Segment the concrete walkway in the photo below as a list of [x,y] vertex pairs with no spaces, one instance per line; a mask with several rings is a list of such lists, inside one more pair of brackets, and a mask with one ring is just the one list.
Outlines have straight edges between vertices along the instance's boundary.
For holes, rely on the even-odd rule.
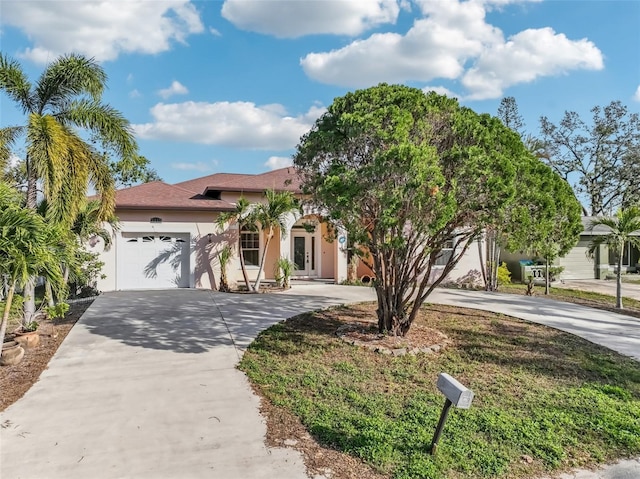
[[[259,400],[252,392],[244,374],[234,369],[243,351],[261,330],[287,317],[337,304],[375,299],[372,289],[326,285],[297,285],[286,294],[260,295],[232,295],[192,290],[109,293],[98,298],[73,329],[32,390],[0,415],[0,477],[13,479],[136,478],[248,478],[307,479],[301,456],[293,449],[269,449],[264,446],[265,425],[259,413]],[[564,329],[640,360],[640,320],[540,298],[441,289],[430,301],[497,311]],[[640,464],[636,460],[618,464],[624,471],[618,475],[574,476],[582,478],[640,478]]]

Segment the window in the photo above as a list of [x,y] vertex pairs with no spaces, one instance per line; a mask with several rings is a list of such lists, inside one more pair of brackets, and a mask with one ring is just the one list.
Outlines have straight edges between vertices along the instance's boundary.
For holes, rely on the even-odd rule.
[[169,236],[159,236],[159,240],[162,242],[171,242],[172,238]]
[[143,242],[153,242],[154,240],[154,236],[143,236],[142,239]]
[[[625,242],[622,259],[622,266],[630,266],[632,265],[631,261],[631,257],[630,252],[631,254],[630,242]],[[618,254],[613,252],[611,248],[609,248],[609,264],[613,266],[617,266]]]
[[441,251],[437,257],[434,264],[438,266],[444,266],[448,263],[451,258],[453,254],[453,250],[454,246],[453,240],[447,240],[445,244]]
[[162,218],[158,217],[154,217],[150,218],[150,223],[162,223]]
[[241,241],[245,265],[250,266],[259,266],[259,260],[260,236],[259,232],[245,230],[241,230]]

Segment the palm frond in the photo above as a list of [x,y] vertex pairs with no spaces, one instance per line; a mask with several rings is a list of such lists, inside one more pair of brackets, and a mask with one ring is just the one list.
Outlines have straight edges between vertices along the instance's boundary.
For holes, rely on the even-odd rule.
[[61,56],[48,65],[36,84],[35,92],[38,104],[36,108],[39,113],[49,111],[54,113],[60,109],[61,105],[67,102],[72,98],[81,95],[89,95],[95,102],[100,99],[105,87],[107,76],[103,68],[93,59],[77,54],[70,54]]
[[31,96],[31,85],[26,76],[20,64],[16,61],[5,55],[0,52],[0,90],[4,91],[10,98],[20,105],[21,109],[25,113],[32,111],[33,107],[33,100]]
[[129,122],[119,111],[107,105],[94,101],[84,99],[70,102],[62,108],[56,118],[66,124],[70,123],[89,130],[102,144],[106,149],[113,150],[119,157],[124,158],[132,157],[137,154],[137,144]]
[[12,152],[11,147],[19,136],[24,132],[24,127],[16,126],[10,126],[8,127],[0,128],[0,169],[4,169],[8,164]]

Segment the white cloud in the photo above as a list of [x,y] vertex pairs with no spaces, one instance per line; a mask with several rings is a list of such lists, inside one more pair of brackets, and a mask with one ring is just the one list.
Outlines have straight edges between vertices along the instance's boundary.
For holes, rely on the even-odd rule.
[[2,2],[2,21],[21,30],[33,41],[33,45],[19,54],[38,63],[47,63],[61,54],[73,51],[95,58],[99,61],[114,60],[122,53],[133,53],[154,54],[169,50],[172,42],[184,43],[190,34],[203,32],[204,28],[196,8],[187,0],[165,0],[161,1],[130,0],[126,1],[21,1]]
[[274,170],[293,165],[293,159],[290,157],[286,157],[272,156],[263,164],[271,170]]
[[294,38],[314,34],[332,34],[356,36],[369,29],[385,23],[395,23],[401,7],[396,0],[327,0],[319,1],[297,0],[226,0],[222,8],[222,16],[240,29],[271,35],[281,38]]
[[504,88],[519,83],[532,81],[542,76],[562,74],[574,69],[601,69],[603,65],[602,53],[593,43],[585,39],[573,41],[549,28],[522,31],[505,41],[502,30],[486,22],[486,10],[519,0],[457,0],[443,1],[415,0],[424,17],[416,20],[406,34],[390,33],[377,33],[333,51],[310,53],[301,59],[301,66],[309,77],[320,82],[352,88],[367,87],[382,82],[394,83],[427,82],[437,78],[461,81],[468,90],[468,98],[496,98],[501,96]]
[[211,28],[210,26],[209,31],[212,35],[219,37],[222,36],[221,32],[218,30],[212,27]]
[[139,138],[189,142],[230,147],[257,149],[284,150],[295,147],[301,136],[309,130],[313,123],[325,110],[316,104],[304,114],[293,117],[288,115],[282,106],[278,105],[257,106],[250,102],[224,102],[210,103],[187,101],[189,102],[167,104],[161,103],[154,106],[150,111],[154,121],[150,123],[134,125],[134,130]]
[[179,162],[171,163],[170,166],[175,169],[179,170],[188,171],[195,171],[202,172],[213,171],[218,164],[217,160],[213,160],[209,163],[201,162]]
[[422,92],[427,93],[432,91],[438,94],[447,96],[448,97],[453,98],[460,99],[459,95],[444,87],[440,86],[427,86],[422,88]]
[[162,89],[157,92],[159,96],[160,96],[164,99],[168,98],[175,95],[183,95],[188,93],[188,89],[178,81],[173,81],[171,85],[168,88]]
[[525,30],[511,37],[507,42],[495,45],[485,50],[480,56],[473,67],[467,71],[462,80],[462,84],[470,90],[469,99],[486,99],[499,97],[505,88],[515,84],[531,82],[542,76],[550,76],[562,74],[574,69],[599,70],[604,67],[602,53],[592,42],[585,39],[574,41],[570,40],[563,34],[558,34],[551,28]]
[[133,90],[129,92],[129,97],[132,98],[132,99],[141,97],[141,93],[136,89]]
[[640,85],[639,85],[633,97],[634,100],[640,102]]

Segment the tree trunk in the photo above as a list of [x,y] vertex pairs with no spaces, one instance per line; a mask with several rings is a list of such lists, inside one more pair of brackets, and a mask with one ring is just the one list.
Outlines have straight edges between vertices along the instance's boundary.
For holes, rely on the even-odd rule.
[[55,306],[55,302],[53,296],[53,292],[50,281],[49,280],[45,280],[45,284],[46,294],[48,305],[49,307],[53,307]]
[[483,258],[482,247],[482,242],[478,240],[477,245],[478,247],[479,263],[481,266],[481,270],[484,286],[485,286],[485,290],[488,290],[488,285],[486,268],[484,267],[485,263]]
[[251,283],[248,276],[244,259],[242,245],[242,229],[240,224],[239,226],[239,233],[238,246],[239,256],[242,274],[243,274],[243,278],[247,287],[248,291],[253,291]]
[[260,261],[259,268],[256,280],[254,284],[254,291],[259,292],[259,288],[261,280],[261,275],[263,271],[264,265],[270,242],[274,234],[273,232],[273,228],[271,227],[269,232],[267,238],[262,255]]
[[624,251],[624,247],[622,247],[617,259],[617,264],[616,287],[616,307],[623,310],[622,297],[622,262]]
[[0,324],[0,348],[4,341],[8,319],[13,298],[15,290],[15,280],[10,287],[6,298],[5,307],[3,312],[2,321]]
[[[23,320],[23,325],[33,321],[35,314],[35,278],[31,278],[24,284],[23,297],[24,295],[23,309],[24,313]],[[26,156],[27,180],[27,188],[26,207],[32,210],[37,210],[37,176],[35,170],[30,163],[29,155]]]

